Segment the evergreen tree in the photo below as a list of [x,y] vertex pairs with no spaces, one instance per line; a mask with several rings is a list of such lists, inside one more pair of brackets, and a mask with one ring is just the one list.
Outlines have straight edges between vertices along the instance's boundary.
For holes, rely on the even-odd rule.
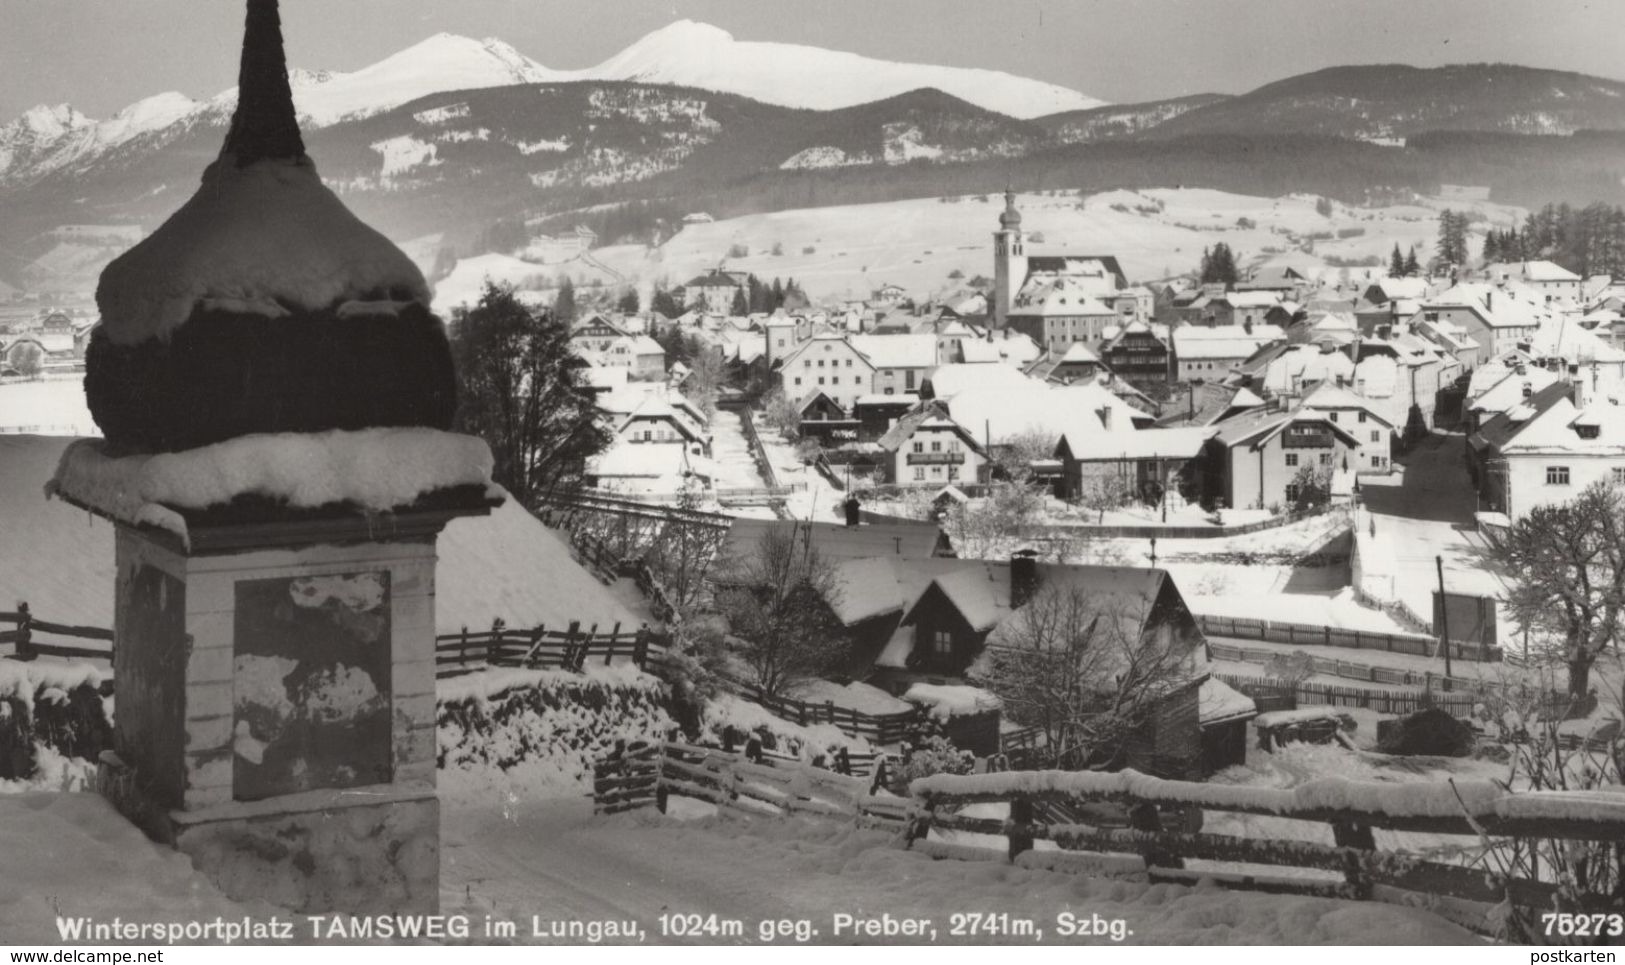
[[1421,267],[1417,258],[1415,246],[1410,247],[1403,266],[1403,274],[1408,277],[1421,274]]
[[636,291],[629,289],[621,295],[616,304],[617,311],[626,314],[636,314],[640,309],[640,300]]
[[773,282],[771,290],[771,298],[772,310],[776,311],[783,306],[785,298],[785,290],[780,280],[776,277]]
[[738,317],[750,315],[751,311],[749,304],[747,301],[744,289],[736,289],[730,311],[730,315]]
[[1402,277],[1405,273],[1405,264],[1404,257],[1400,250],[1396,241],[1391,254],[1388,273],[1390,277]]
[[572,280],[567,276],[563,276],[556,294],[552,310],[552,318],[568,329],[576,321],[577,311],[574,286]]
[[555,486],[578,486],[588,458],[606,448],[611,439],[600,424],[594,395],[580,379],[580,365],[570,348],[570,326],[549,313],[535,314],[516,297],[513,287],[487,284],[477,306],[458,310],[450,330],[460,401],[456,423],[458,431],[481,437],[490,445],[494,459],[493,478],[523,504],[531,505],[535,497]]
[[1440,214],[1436,254],[1442,263],[1459,268],[1465,266],[1469,260],[1469,254],[1467,248],[1467,230],[1468,222],[1466,214],[1447,209]]
[[683,314],[683,310],[672,295],[664,289],[656,287],[652,296],[650,307],[651,311],[669,319],[678,317]]

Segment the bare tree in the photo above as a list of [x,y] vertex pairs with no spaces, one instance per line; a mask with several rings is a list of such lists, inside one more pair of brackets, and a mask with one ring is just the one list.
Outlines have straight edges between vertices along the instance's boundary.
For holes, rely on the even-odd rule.
[[990,462],[996,474],[1013,483],[1024,485],[1030,484],[1033,479],[1032,462],[1052,459],[1058,444],[1053,434],[1034,428],[1001,440],[998,444],[991,447]]
[[714,350],[708,349],[693,355],[687,363],[690,371],[682,386],[683,394],[695,403],[709,420],[715,415],[718,395],[725,382],[724,368],[721,359]]
[[703,599],[708,567],[726,535],[726,529],[698,515],[704,501],[703,491],[696,485],[687,485],[679,493],[676,509],[684,512],[670,514],[660,527],[658,534],[643,558],[650,575],[665,596],[667,604],[673,608],[675,619],[681,619]]
[[1083,507],[1097,513],[1097,524],[1103,523],[1105,512],[1121,508],[1129,502],[1133,494],[1133,488],[1127,479],[1113,469],[1085,476],[1080,487],[1078,502]]
[[1148,598],[1127,603],[1093,598],[1083,588],[1046,586],[997,631],[975,676],[1000,698],[1009,717],[1018,724],[1039,728],[1045,739],[1041,753],[1049,766],[1079,767],[1088,761],[1120,756],[1132,734],[1145,724],[1160,698],[1193,679],[1194,670],[1189,641],[1167,628],[1146,626],[1153,604]]
[[811,546],[810,531],[773,529],[765,533],[750,550],[716,560],[712,567],[716,608],[727,620],[730,634],[738,639],[734,651],[751,670],[755,682],[767,695],[775,695],[833,668],[846,651],[844,629],[833,612],[841,593],[833,567]]
[[794,402],[788,398],[780,388],[774,388],[763,400],[764,421],[784,438],[793,441],[800,437],[800,414]]
[[1618,640],[1622,608],[1625,604],[1625,493],[1600,481],[1567,503],[1537,507],[1513,524],[1489,552],[1514,579],[1508,600],[1509,610],[1524,627],[1551,632],[1562,639],[1569,673],[1568,688],[1572,699],[1585,700],[1590,688],[1590,671],[1599,655]]

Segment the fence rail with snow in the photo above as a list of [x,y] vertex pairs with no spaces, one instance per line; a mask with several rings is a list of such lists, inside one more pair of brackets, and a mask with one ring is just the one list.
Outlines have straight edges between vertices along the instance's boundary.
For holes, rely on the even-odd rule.
[[[1197,619],[1205,634],[1242,639],[1251,639],[1295,645],[1308,645],[1382,651],[1428,657],[1439,655],[1439,645],[1436,638],[1419,634],[1387,633],[1259,619],[1198,614]],[[1500,647],[1452,641],[1451,654],[1454,659],[1476,662],[1498,662],[1503,658]]]
[[[871,756],[871,776],[843,773],[797,761],[767,757],[754,762],[744,753],[674,741],[628,748],[593,764],[593,800],[596,813],[612,813],[654,805],[664,812],[668,796],[673,793],[709,802],[719,807],[734,807],[757,813],[808,814],[842,818],[862,818],[865,802],[874,797],[876,788],[885,778],[885,768],[872,763],[882,759]],[[881,797],[888,804],[874,808],[893,829],[901,829],[906,800]]]
[[[66,625],[39,620],[31,613],[28,603],[18,603],[16,612],[0,612],[0,626],[11,625],[13,630],[0,630],[0,644],[11,644],[13,648],[10,658],[21,660],[31,660],[39,656],[112,661],[114,635],[112,630],[94,627]],[[62,642],[53,638],[94,641],[95,645]]]
[[596,624],[584,630],[577,621],[562,630],[550,629],[544,625],[528,629],[509,629],[499,624],[488,631],[462,632],[436,636],[435,655],[437,676],[451,676],[495,666],[511,667],[580,669],[589,662],[600,662],[608,666],[621,657],[643,668],[659,661],[666,651],[666,639],[647,627],[624,632],[618,623],[607,633],[599,633]]
[[[1209,877],[1226,886],[1357,899],[1406,900],[1417,893],[1434,896],[1434,910],[1482,932],[1494,928],[1493,907],[1508,901],[1520,909],[1607,911],[1608,898],[1575,894],[1554,883],[1494,875],[1485,868],[1439,863],[1408,853],[1376,849],[1373,830],[1424,832],[1472,838],[1609,842],[1625,837],[1625,796],[1600,792],[1508,792],[1489,781],[1400,784],[1322,779],[1289,790],[1163,780],[1129,770],[1120,772],[1032,771],[958,776],[937,775],[912,782],[907,845],[941,858],[986,858],[989,849],[930,840],[932,830],[1004,836],[1009,860],[1035,864],[1085,864],[1094,873],[1148,874],[1153,880],[1190,882]],[[1158,808],[1257,815],[1328,825],[1334,844],[1164,829]],[[1042,821],[1046,803],[1080,805],[1105,802],[1127,809],[1127,829]],[[1291,876],[1222,869],[1186,869],[1186,859],[1295,869]],[[965,805],[1007,803],[1007,819],[972,817],[961,812]],[[1063,852],[1033,852],[1036,841],[1053,841]],[[1324,873],[1319,879],[1302,877],[1304,871]]]
[[770,695],[754,684],[732,682],[735,692],[781,719],[804,726],[822,724],[831,724],[848,736],[862,738],[881,745],[917,740],[940,732],[940,727],[924,707],[890,714],[872,714],[828,702],[809,702],[782,695]]
[[1345,687],[1311,682],[1300,683],[1294,688],[1266,678],[1216,673],[1214,677],[1252,697],[1291,696],[1295,703],[1369,709],[1381,714],[1404,715],[1432,706],[1459,718],[1472,717],[1478,699],[1475,694],[1431,693],[1413,690],[1403,691],[1372,688]]

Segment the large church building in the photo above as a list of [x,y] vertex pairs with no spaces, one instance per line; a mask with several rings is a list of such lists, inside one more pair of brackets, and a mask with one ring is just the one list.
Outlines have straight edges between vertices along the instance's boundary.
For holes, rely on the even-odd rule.
[[1007,191],[999,229],[994,235],[994,287],[990,308],[992,328],[1017,330],[1031,337],[1044,351],[1060,354],[1077,342],[1097,348],[1112,330],[1134,320],[1147,321],[1152,309],[1150,291],[1129,288],[1115,256],[1062,253],[1030,254],[1013,191]]

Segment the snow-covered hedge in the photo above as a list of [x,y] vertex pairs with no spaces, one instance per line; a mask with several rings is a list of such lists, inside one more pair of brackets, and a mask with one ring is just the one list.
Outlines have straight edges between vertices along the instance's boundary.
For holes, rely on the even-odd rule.
[[675,726],[669,711],[666,684],[629,666],[591,667],[583,675],[561,670],[490,670],[440,682],[438,690],[438,757],[442,786],[452,799],[499,793],[524,794],[527,798],[573,796],[590,792],[593,761],[610,753],[618,742],[663,741]]
[[0,780],[30,780],[36,776],[42,755],[93,760],[112,743],[111,701],[101,693],[104,675],[91,665],[44,662],[27,663],[5,660],[0,662]]

